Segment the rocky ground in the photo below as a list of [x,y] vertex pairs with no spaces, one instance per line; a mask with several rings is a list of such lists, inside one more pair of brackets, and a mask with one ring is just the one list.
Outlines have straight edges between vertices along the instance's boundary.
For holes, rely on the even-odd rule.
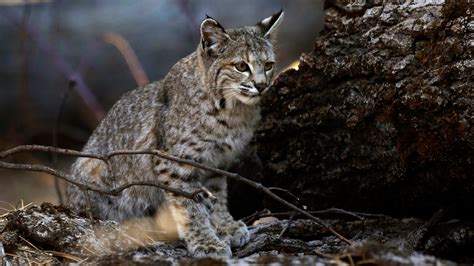
[[260,219],[250,228],[252,240],[246,245],[233,251],[234,255],[233,259],[191,259],[182,242],[158,240],[149,232],[153,231],[153,221],[138,220],[131,224],[119,225],[115,222],[99,221],[77,216],[66,208],[47,204],[40,206],[29,206],[13,211],[2,217],[0,224],[0,256],[9,255],[3,259],[7,263],[49,263],[82,262],[114,265],[135,263],[154,264],[180,264],[207,265],[211,263],[279,263],[290,265],[297,263],[306,264],[322,263],[329,264],[372,264],[395,265],[427,264],[456,265],[448,260],[442,260],[422,253],[430,253],[463,262],[473,262],[472,251],[474,232],[474,225],[459,221],[439,222],[441,213],[437,213],[431,221],[425,222],[415,218],[397,219],[381,215],[355,215],[328,214],[327,221],[340,233],[352,241],[353,245],[349,246],[311,220],[297,219],[291,222],[273,217]]

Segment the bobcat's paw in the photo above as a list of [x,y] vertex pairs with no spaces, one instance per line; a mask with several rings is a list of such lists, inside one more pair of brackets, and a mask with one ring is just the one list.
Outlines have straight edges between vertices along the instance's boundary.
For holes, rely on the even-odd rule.
[[191,252],[193,255],[193,257],[201,258],[204,257],[223,257],[227,258],[232,256],[231,248],[226,244],[225,243],[220,241],[220,242],[205,244],[198,244],[192,248]]
[[248,230],[246,224],[241,221],[237,221],[224,228],[224,232],[226,236],[226,240],[230,242],[231,247],[236,248],[236,247],[240,247],[244,245],[249,242],[250,236],[250,234]]

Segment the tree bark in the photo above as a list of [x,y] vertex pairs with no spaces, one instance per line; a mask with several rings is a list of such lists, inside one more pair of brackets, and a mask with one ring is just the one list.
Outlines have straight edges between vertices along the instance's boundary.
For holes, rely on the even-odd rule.
[[[286,188],[299,197],[311,209],[334,207],[360,211],[381,212],[393,215],[427,216],[443,206],[458,215],[474,217],[473,149],[474,145],[473,113],[474,93],[474,61],[472,57],[474,45],[474,23],[472,19],[472,4],[468,1],[414,1],[410,4],[398,4],[405,1],[374,1],[355,1],[363,4],[356,5],[348,1],[327,1],[325,26],[312,51],[302,56],[298,70],[289,70],[280,75],[263,104],[263,123],[257,135],[258,153],[263,163],[263,184]],[[267,207],[277,208],[275,204],[266,203]]]

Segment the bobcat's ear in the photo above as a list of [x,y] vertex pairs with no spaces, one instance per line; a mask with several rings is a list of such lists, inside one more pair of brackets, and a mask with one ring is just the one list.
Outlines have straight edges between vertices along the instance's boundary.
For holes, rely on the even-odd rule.
[[223,27],[214,19],[206,15],[206,18],[201,24],[200,30],[201,34],[201,47],[208,55],[212,55],[216,52],[218,47],[226,40],[230,39],[230,37],[225,31]]
[[274,40],[276,37],[276,31],[278,27],[281,23],[283,19],[284,15],[284,13],[282,9],[281,11],[271,16],[264,19],[256,25],[260,30],[264,37],[270,39]]

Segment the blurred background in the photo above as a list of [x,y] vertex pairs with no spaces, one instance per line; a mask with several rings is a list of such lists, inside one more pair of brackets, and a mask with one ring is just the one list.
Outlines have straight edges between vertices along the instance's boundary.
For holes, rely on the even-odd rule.
[[[225,27],[252,25],[282,9],[285,11],[285,18],[279,32],[277,56],[279,69],[284,69],[299,58],[301,53],[312,49],[314,40],[323,26],[322,0],[242,0],[238,1],[222,0],[203,0],[199,1],[181,0],[86,0],[77,1],[56,0],[0,0],[0,151],[24,144],[48,145],[79,150],[107,111],[122,94],[148,82],[163,78],[173,64],[196,48],[199,40],[199,24],[206,14],[216,19]],[[0,214],[22,202],[26,204],[32,202],[38,204],[44,201],[58,203],[54,178],[45,174],[0,169]],[[63,156],[54,157],[43,153],[23,153],[8,159],[8,162],[42,164],[66,171],[74,159]]]

